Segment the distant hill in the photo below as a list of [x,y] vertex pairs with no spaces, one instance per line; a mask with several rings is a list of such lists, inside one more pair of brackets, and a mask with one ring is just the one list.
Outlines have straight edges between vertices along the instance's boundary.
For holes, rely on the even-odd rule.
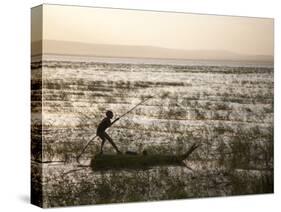
[[[274,58],[270,55],[242,55],[227,51],[209,50],[190,50],[172,49],[149,46],[135,46],[115,45],[93,44],[84,43],[76,42],[60,41],[50,40],[44,40],[43,45],[43,52],[49,54],[75,55],[82,56],[89,56],[112,57],[139,58],[171,59],[199,60],[238,61],[247,61],[260,62],[273,63]],[[40,50],[39,46],[41,41],[37,41],[32,43],[33,50],[34,54],[38,54]]]

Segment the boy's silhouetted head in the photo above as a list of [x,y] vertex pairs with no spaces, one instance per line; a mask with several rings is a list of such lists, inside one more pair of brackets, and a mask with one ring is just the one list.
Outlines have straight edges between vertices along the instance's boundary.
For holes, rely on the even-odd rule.
[[106,114],[107,117],[111,119],[113,118],[113,112],[111,111],[107,111]]

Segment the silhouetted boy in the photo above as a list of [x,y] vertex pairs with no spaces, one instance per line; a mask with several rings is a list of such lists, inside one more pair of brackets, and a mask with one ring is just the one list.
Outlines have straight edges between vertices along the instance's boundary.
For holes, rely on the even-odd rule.
[[115,144],[112,139],[105,131],[105,130],[111,126],[117,121],[120,119],[118,118],[116,118],[111,124],[111,120],[113,117],[113,112],[111,111],[107,111],[106,113],[106,117],[102,120],[98,126],[97,131],[97,136],[99,136],[102,140],[100,155],[101,154],[103,153],[103,147],[106,140],[108,140],[113,147],[114,147],[118,154],[122,154],[121,153]]

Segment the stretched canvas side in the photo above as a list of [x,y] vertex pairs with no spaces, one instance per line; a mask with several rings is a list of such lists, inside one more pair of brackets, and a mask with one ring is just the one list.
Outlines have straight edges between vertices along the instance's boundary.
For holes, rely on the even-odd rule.
[[31,9],[31,203],[40,207],[43,207],[43,192],[42,185],[43,187],[42,174],[42,138],[42,99],[42,36],[42,20],[43,6],[38,6]]

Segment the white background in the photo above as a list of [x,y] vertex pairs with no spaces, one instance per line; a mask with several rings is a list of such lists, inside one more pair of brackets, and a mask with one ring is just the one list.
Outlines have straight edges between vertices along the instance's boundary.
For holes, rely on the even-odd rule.
[[280,91],[280,26],[281,8],[278,4],[278,0],[181,0],[98,0],[94,1],[88,0],[60,0],[47,1],[31,0],[27,1],[23,0],[8,0],[1,1],[0,22],[0,48],[1,52],[0,75],[0,161],[1,165],[0,172],[0,211],[11,211],[15,210],[26,211],[39,210],[39,208],[29,204],[30,178],[29,146],[30,138],[30,37],[30,7],[43,3],[49,3],[81,5],[88,5],[104,7],[109,7],[143,9],[170,11],[181,11],[199,13],[234,15],[244,16],[267,17],[275,18],[275,139],[275,195],[262,195],[234,197],[195,199],[142,203],[118,204],[95,206],[72,207],[55,209],[61,211],[89,211],[96,210],[109,211],[114,210],[118,212],[153,210],[172,211],[226,211],[230,212],[249,211],[278,211],[278,203],[281,199],[280,192],[280,147],[279,143],[280,137],[280,132],[278,128],[280,124],[280,94],[277,92]]

